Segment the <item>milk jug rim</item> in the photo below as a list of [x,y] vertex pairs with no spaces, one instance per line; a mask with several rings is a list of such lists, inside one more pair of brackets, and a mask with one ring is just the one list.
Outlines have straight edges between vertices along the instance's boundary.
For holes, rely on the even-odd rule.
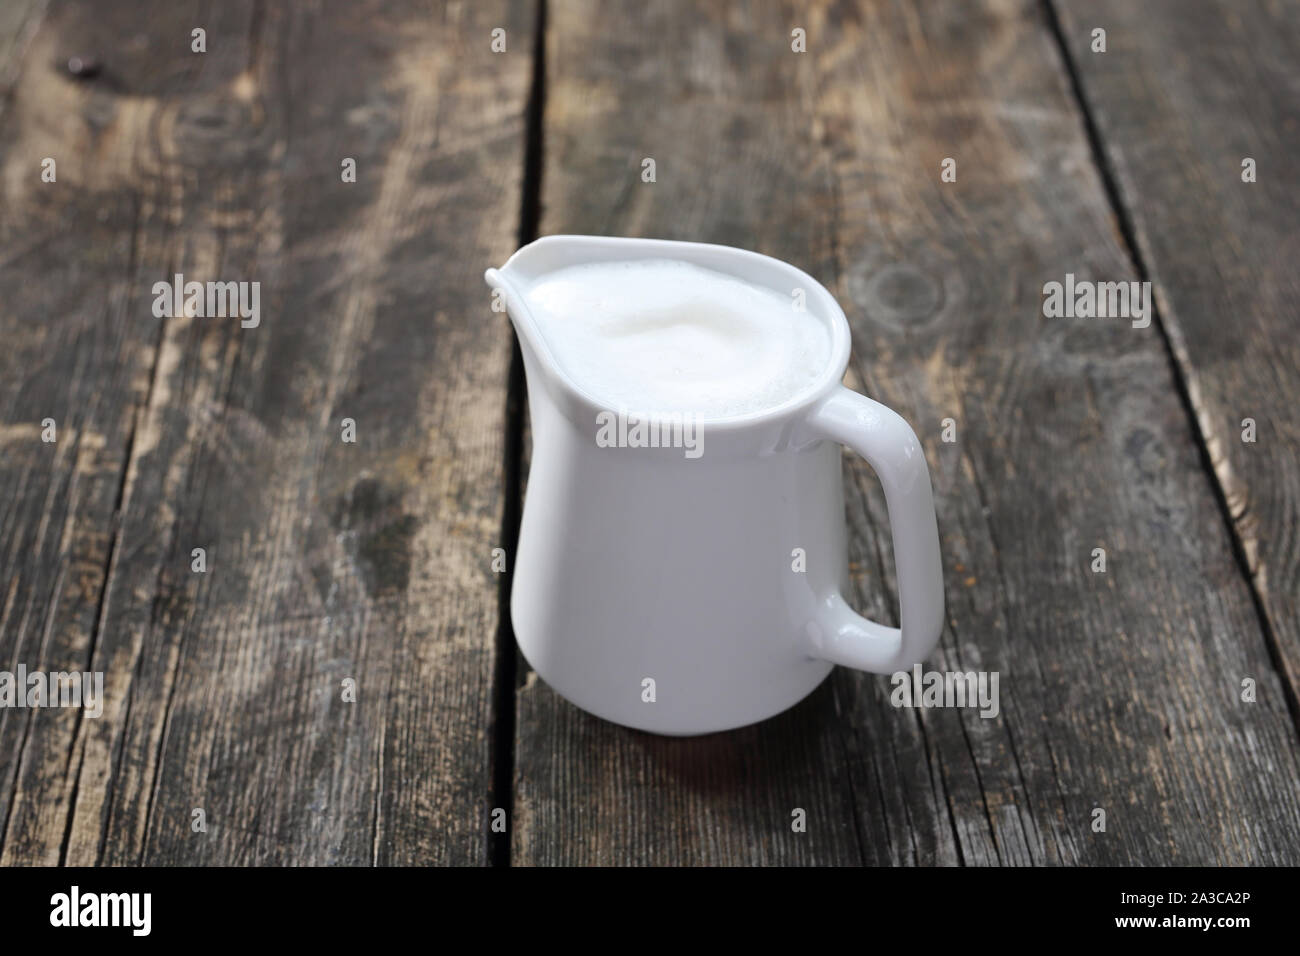
[[781,403],[738,415],[699,420],[715,431],[767,424],[818,403],[838,386],[848,365],[850,336],[847,318],[830,292],[812,276],[790,264],[767,255],[725,245],[674,240],[574,235],[544,236],[519,248],[499,269],[490,268],[484,273],[488,286],[503,293],[508,313],[525,349],[531,350],[551,383],[560,386],[571,398],[591,411],[618,410],[591,394],[561,368],[528,305],[526,292],[536,283],[557,270],[577,265],[646,259],[669,259],[683,261],[787,295],[798,289],[804,289],[806,313],[825,323],[830,339],[830,351],[824,370],[811,385]]

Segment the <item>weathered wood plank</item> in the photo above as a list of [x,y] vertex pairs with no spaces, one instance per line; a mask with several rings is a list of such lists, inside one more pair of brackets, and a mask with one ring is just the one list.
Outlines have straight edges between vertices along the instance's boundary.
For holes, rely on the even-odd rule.
[[[42,666],[90,661],[106,674],[106,713],[97,721],[49,710],[3,726],[4,863],[485,863],[491,691],[498,599],[489,561],[502,524],[502,447],[510,337],[481,288],[481,270],[516,243],[533,9],[522,2],[484,4],[359,3],[309,9],[277,4],[122,7],[57,3],[31,43],[3,126],[6,251],[30,242],[0,271],[0,321],[11,345],[0,399],[7,424],[0,547],[7,568],[0,656]],[[261,324],[243,329],[238,319],[153,318],[151,285],[180,271],[189,279],[260,281]],[[50,66],[68,48],[102,51],[104,82],[72,83]],[[48,149],[69,156],[56,189],[30,186]],[[29,424],[47,414],[69,423],[57,446],[42,445]],[[193,27],[207,28],[207,54],[189,52]],[[491,53],[492,28],[508,30],[508,53]],[[191,550],[206,548],[207,572],[191,572]],[[356,159],[356,183],[341,182],[343,158]],[[341,440],[343,418],[356,420],[355,444]],[[356,680],[356,704],[341,701],[344,680]],[[207,833],[190,828],[196,808],[205,810]],[[148,42],[135,40],[148,13]]]
[[[759,6],[559,4],[548,14],[542,232],[631,234],[734,243],[794,261],[826,282],[849,312],[857,345],[850,378],[915,424],[932,466],[944,546],[950,626],[930,668],[999,672],[1002,710],[994,720],[967,710],[894,710],[888,680],[840,671],[804,705],[763,725],[711,739],[661,741],[601,723],[569,706],[533,677],[518,695],[516,863],[592,862],[1149,863],[1296,862],[1300,836],[1296,736],[1159,337],[1122,321],[1044,319],[1041,287],[1066,275],[1133,279],[1044,10],[1021,0]],[[894,593],[882,498],[867,468],[848,458],[856,602],[874,617],[893,617]],[[1241,704],[1237,685],[1247,675],[1261,682],[1260,703]],[[809,809],[808,834],[791,834],[792,808]],[[1108,550],[1107,573],[1090,571],[1094,547]],[[794,27],[807,30],[808,53],[790,51]],[[940,181],[943,158],[957,159],[958,181]],[[656,159],[657,182],[641,182],[644,157]],[[1092,832],[1094,808],[1107,810],[1106,832]],[[956,442],[940,440],[946,418],[956,423]]]
[[[3,484],[7,508],[0,532],[4,602],[0,609],[0,638],[6,670],[80,671],[91,668],[106,576],[118,542],[117,512],[134,433],[135,409],[148,391],[159,329],[134,275],[144,215],[156,221],[152,235],[160,238],[166,225],[154,210],[163,180],[152,175],[138,188],[127,187],[131,153],[96,141],[110,100],[99,89],[79,83],[64,71],[69,48],[82,50],[84,38],[74,9],[52,12],[38,33],[9,50],[23,50],[22,62],[5,63],[12,81],[0,139],[4,200],[0,226],[0,316],[7,345],[1,379],[4,429]],[[3,862],[59,862],[74,774],[71,743],[84,723],[76,710],[0,710],[0,762]],[[41,442],[41,421],[54,419],[57,441]],[[42,161],[54,159],[56,182],[42,182]],[[131,102],[125,110],[125,126],[141,115]],[[136,296],[144,308],[129,309]]]
[[[1300,113],[1300,4],[1260,2],[1120,3],[1082,4],[1068,0],[1058,4],[1061,25],[1140,255],[1152,281],[1166,332],[1187,384],[1187,391],[1295,701],[1300,689],[1300,542],[1296,535],[1300,498],[1300,278],[1295,265],[1300,256]],[[1106,29],[1107,51],[1091,52],[1094,28]],[[1255,182],[1243,181],[1245,159],[1255,161]],[[1256,441],[1243,441],[1247,419],[1254,421]]]
[[0,6],[0,112],[2,112],[11,92],[13,80],[22,57],[22,50],[33,34],[45,11],[47,0],[15,0]]

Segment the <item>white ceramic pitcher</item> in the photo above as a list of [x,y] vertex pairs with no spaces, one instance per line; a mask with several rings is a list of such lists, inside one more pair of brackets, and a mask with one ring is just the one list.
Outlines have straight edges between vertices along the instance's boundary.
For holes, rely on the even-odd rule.
[[[847,318],[828,291],[808,274],[773,258],[729,247],[675,241],[552,235],[523,247],[499,270],[487,270],[488,285],[502,292],[522,346],[528,388],[533,448],[514,574],[511,614],[520,649],[536,672],[560,694],[598,717],[660,734],[700,734],[742,726],[779,713],[809,694],[836,664],[887,674],[919,663],[937,644],[943,621],[943,585],[930,478],[920,442],[899,414],[840,385],[851,350]],[[598,414],[619,411],[596,401],[558,367],[525,298],[530,286],[556,269],[586,263],[649,258],[681,259],[788,295],[804,289],[807,315],[825,323],[831,335],[831,357],[816,384],[782,405],[732,419],[699,422],[701,454],[691,459],[681,447],[629,448],[598,445]],[[866,620],[844,603],[848,577],[840,444],[852,448],[870,463],[882,483],[888,504],[901,606],[901,630]]]

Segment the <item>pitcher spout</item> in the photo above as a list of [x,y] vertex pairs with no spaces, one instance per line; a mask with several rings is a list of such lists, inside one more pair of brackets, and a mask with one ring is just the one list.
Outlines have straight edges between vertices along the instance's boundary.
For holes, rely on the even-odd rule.
[[[501,267],[487,270],[484,277],[494,293],[494,308],[499,311],[503,303],[521,343],[530,397],[544,395],[573,421],[590,422],[593,415],[612,407],[570,376],[556,359],[545,332],[555,333],[540,322],[529,301],[538,285],[560,270],[580,265],[654,259],[683,261],[789,297],[794,289],[806,293],[806,311],[825,323],[831,340],[830,357],[820,383],[811,388],[804,402],[810,405],[839,382],[847,365],[849,350],[848,327],[842,311],[829,292],[812,277],[793,266],[760,254],[726,246],[656,239],[561,235],[542,237],[516,251]],[[752,426],[762,432],[771,416],[756,414],[712,427],[738,431]],[[755,440],[769,441],[765,432]]]
[[528,309],[524,284],[515,276],[511,276],[508,263],[500,269],[490,268],[485,271],[485,279],[493,293],[493,307],[495,312],[504,308],[515,329],[516,333],[525,347],[535,351],[537,334],[536,324]]

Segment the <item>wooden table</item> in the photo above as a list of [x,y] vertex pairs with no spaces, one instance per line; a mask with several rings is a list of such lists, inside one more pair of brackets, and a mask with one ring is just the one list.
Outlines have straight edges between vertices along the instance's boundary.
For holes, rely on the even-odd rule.
[[[1158,864],[1299,862],[1300,511],[1300,4],[1267,0],[915,0],[789,3],[389,2],[220,4],[15,0],[0,9],[0,670],[103,672],[103,716],[74,708],[0,709],[0,862],[7,864]],[[653,236],[741,245],[799,264],[837,294],[854,329],[849,383],[901,411],[922,437],[934,479],[950,620],[929,669],[999,673],[1001,711],[893,708],[890,679],[841,670],[794,710],[747,730],[695,739],[657,739],[596,720],[560,699],[517,658],[493,548],[512,553],[528,465],[523,379],[507,319],[494,311],[481,274],[534,235],[566,232]],[[896,615],[884,502],[869,468],[845,458],[855,604],[880,620]],[[1044,316],[1043,285],[1072,275],[1097,281],[1151,281],[1157,314],[1152,323]],[[260,282],[261,321],[155,316],[153,284],[173,277]]]

